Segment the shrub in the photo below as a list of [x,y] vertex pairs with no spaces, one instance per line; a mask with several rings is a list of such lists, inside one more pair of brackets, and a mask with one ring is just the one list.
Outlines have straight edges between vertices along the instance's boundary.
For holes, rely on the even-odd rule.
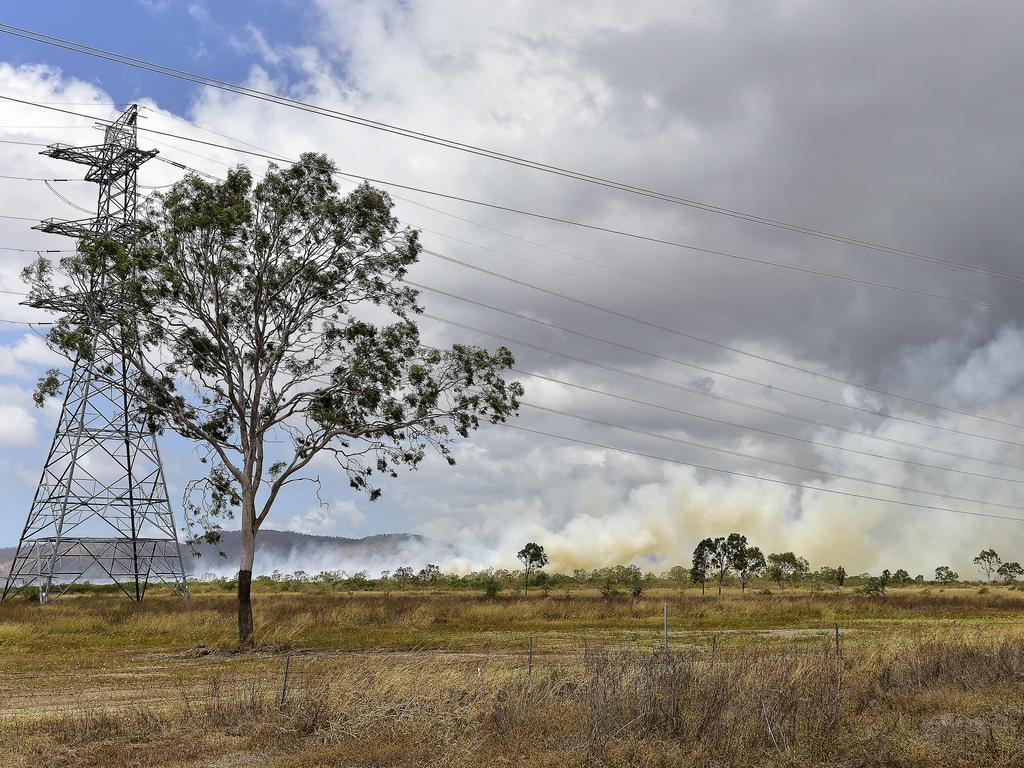
[[492,599],[497,597],[500,592],[504,589],[504,585],[501,580],[493,575],[489,575],[483,579],[483,587],[487,598]]
[[878,577],[871,577],[863,587],[861,587],[858,591],[871,597],[883,597],[886,593],[886,580]]
[[613,599],[620,594],[619,590],[615,588],[614,583],[611,578],[607,578],[600,588],[600,593],[603,598],[607,600]]

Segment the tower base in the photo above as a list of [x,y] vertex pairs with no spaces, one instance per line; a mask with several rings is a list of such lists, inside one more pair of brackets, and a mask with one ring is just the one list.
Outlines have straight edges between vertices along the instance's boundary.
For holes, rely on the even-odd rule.
[[50,537],[24,540],[13,562],[3,597],[8,597],[34,587],[38,588],[40,602],[48,602],[51,597],[60,595],[76,584],[85,582],[115,584],[131,599],[141,601],[150,583],[164,583],[185,599],[190,598],[182,567],[177,541],[152,538],[62,538]]

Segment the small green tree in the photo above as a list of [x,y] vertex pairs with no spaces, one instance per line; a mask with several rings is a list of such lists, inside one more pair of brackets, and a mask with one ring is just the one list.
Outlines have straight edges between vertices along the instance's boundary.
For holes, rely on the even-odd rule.
[[911,578],[907,570],[901,568],[896,570],[892,575],[892,582],[898,584],[902,585],[911,581]]
[[504,588],[504,583],[502,579],[495,574],[493,570],[489,569],[482,574],[481,583],[487,598],[492,599],[497,598],[499,594]]
[[618,589],[616,589],[614,580],[610,576],[606,576],[601,584],[599,588],[602,598],[608,600],[612,600],[620,594]]
[[545,571],[541,570],[536,573],[533,578],[535,587],[539,587],[543,595],[547,597],[552,587],[552,577]]
[[685,587],[685,585],[689,579],[689,570],[682,566],[678,565],[672,567],[667,574],[669,579],[679,587]]
[[840,565],[836,569],[835,578],[835,582],[838,587],[844,587],[847,573],[844,567]]
[[959,581],[959,575],[948,566],[943,565],[936,568],[935,571],[935,581],[939,583],[951,583]]
[[640,569],[634,566],[629,573],[626,584],[629,589],[631,597],[634,601],[639,599],[646,590],[649,584],[653,581],[653,577],[641,573]]
[[698,543],[694,550],[692,558],[692,565],[690,573],[691,582],[701,584],[702,596],[705,592],[705,586],[711,567],[711,562],[712,554],[715,549],[715,543],[713,539],[709,538],[705,538]]
[[1001,563],[997,569],[997,573],[1000,577],[1005,585],[1013,584],[1017,577],[1024,575],[1024,568],[1016,561]]
[[780,589],[784,591],[786,585],[802,578],[809,570],[809,565],[806,559],[798,557],[792,552],[770,554],[767,559],[767,573],[770,579],[779,585]]
[[401,566],[403,567],[396,568],[393,575],[393,579],[400,590],[404,590],[407,585],[412,581],[415,575],[413,569],[408,566]]
[[732,571],[735,553],[733,542],[724,537],[715,537],[712,541],[712,546],[709,561],[710,570],[718,584],[718,594],[721,595],[723,583],[726,577]]
[[416,581],[422,585],[428,586],[432,586],[441,579],[441,568],[435,564],[429,563],[415,575]]
[[548,562],[548,558],[542,546],[532,542],[525,545],[517,554],[517,558],[523,563],[524,573],[524,587],[525,597],[528,597],[529,583],[530,575],[533,570],[543,568]]
[[740,581],[741,589],[744,593],[747,585],[753,578],[764,573],[767,567],[764,555],[758,547],[745,547],[736,562],[735,567]]
[[984,574],[986,578],[986,582],[990,584],[993,573],[996,573],[1002,561],[994,549],[989,548],[981,551],[978,555],[974,557],[973,561]]
[[859,591],[872,597],[882,597],[886,594],[886,590],[888,582],[884,577],[870,577],[867,582]]

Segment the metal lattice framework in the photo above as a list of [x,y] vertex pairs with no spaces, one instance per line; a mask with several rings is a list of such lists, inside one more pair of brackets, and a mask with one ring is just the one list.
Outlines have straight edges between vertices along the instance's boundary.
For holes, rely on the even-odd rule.
[[[97,350],[89,362],[74,363],[56,431],[1,599],[36,585],[41,603],[85,579],[115,582],[132,600],[141,601],[150,582],[164,582],[187,599],[188,593],[175,525],[155,436],[137,417],[135,390],[130,369],[117,349]],[[42,154],[88,166],[85,179],[99,184],[97,217],[75,221],[49,219],[34,228],[93,242],[113,240],[130,249],[136,228],[137,168],[158,153],[137,148],[137,108],[133,104],[105,130],[104,144],[80,147],[52,144]],[[103,269],[90,276],[93,291],[108,289]]]

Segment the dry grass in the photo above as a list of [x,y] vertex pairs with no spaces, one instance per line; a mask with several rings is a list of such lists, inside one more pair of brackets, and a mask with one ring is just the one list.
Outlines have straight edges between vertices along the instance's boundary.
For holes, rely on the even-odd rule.
[[[984,766],[1018,765],[1024,753],[1024,602],[1016,593],[962,591],[924,594],[907,590],[880,601],[852,595],[672,596],[675,631],[668,655],[659,648],[660,595],[636,604],[607,602],[590,595],[490,602],[461,594],[265,598],[261,639],[307,649],[292,655],[288,697],[280,704],[284,652],[232,653],[229,604],[200,601],[184,610],[167,600],[138,608],[108,600],[0,608],[1,700],[12,704],[0,740],[6,766],[498,766]],[[834,619],[851,629],[838,660],[829,635],[758,634],[752,630],[827,628]],[[64,631],[73,657],[42,648]],[[527,635],[539,637],[531,674],[523,652]],[[186,652],[196,637],[221,644],[221,650]],[[65,666],[46,678],[32,672],[62,659]],[[84,648],[89,633],[97,635],[97,648]]]
[[[259,645],[297,645],[336,649],[480,648],[483,636],[497,647],[521,647],[521,635],[543,632],[573,635],[590,632],[648,632],[660,630],[663,600],[669,602],[673,626],[690,632],[827,627],[838,621],[843,627],[880,630],[896,623],[902,632],[957,621],[963,626],[1000,624],[1017,625],[1024,614],[1024,592],[995,588],[984,594],[967,587],[942,590],[894,589],[884,599],[873,598],[851,591],[814,594],[794,590],[765,596],[728,589],[723,597],[696,591],[654,591],[636,602],[623,597],[605,601],[594,589],[552,594],[548,597],[484,599],[476,594],[463,592],[343,593],[274,593],[254,597]],[[120,648],[178,649],[199,643],[227,648],[235,641],[234,600],[227,594],[201,594],[185,605],[173,597],[158,595],[137,606],[110,594],[67,597],[45,607],[29,602],[0,604],[0,648],[11,651],[47,650],[55,646],[86,651]]]

